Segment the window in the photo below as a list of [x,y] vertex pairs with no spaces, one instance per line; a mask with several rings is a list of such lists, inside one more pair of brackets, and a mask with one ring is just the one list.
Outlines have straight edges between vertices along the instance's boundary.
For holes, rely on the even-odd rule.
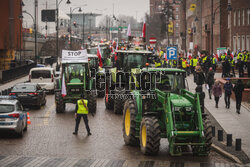
[[248,21],[248,25],[250,25],[250,9],[248,9],[247,18],[248,18],[247,23]]
[[250,48],[250,36],[247,36],[246,39],[246,50],[248,50],[249,52]]
[[244,50],[245,50],[245,36],[242,36],[242,44],[241,42],[242,46],[241,49]]
[[244,27],[245,23],[245,10],[243,8],[242,13],[242,24]]
[[177,21],[179,19],[179,15],[176,15],[175,19],[176,17]]
[[237,50],[236,45],[236,36],[234,36],[233,39],[233,50],[236,51]]
[[236,11],[234,11],[234,26],[236,26]]
[[241,13],[239,9],[238,11],[238,26],[242,25],[241,24]]
[[238,35],[237,45],[238,49],[241,49],[240,43],[241,43],[240,35],[239,37]]
[[176,27],[179,27],[179,23],[176,23]]
[[231,12],[229,12],[228,17],[228,29],[232,28],[231,27]]
[[177,8],[176,6],[176,12],[180,11],[179,10],[178,6]]

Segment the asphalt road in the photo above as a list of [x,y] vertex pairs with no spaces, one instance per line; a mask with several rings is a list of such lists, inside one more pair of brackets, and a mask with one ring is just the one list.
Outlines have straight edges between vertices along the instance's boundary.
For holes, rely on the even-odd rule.
[[149,160],[180,161],[203,162],[214,162],[229,163],[232,162],[213,151],[211,153],[208,157],[196,157],[192,155],[186,155],[179,157],[171,157],[169,154],[167,139],[162,139],[159,154],[156,156],[145,156],[140,152],[140,148],[127,146],[124,143],[122,135],[122,115],[116,115],[111,111],[105,110],[104,99],[98,99],[97,112],[94,118],[89,114],[89,123],[92,135],[88,137],[83,121],[82,119],[77,137],[72,134],[75,125],[74,112],[75,106],[72,104],[66,104],[66,112],[61,114],[56,114],[54,99],[54,95],[47,95],[47,104],[39,110],[31,109],[29,111],[31,118],[31,124],[28,128],[28,131],[24,134],[23,138],[17,138],[13,133],[0,133],[0,156],[19,156],[46,157],[79,158],[125,160]]

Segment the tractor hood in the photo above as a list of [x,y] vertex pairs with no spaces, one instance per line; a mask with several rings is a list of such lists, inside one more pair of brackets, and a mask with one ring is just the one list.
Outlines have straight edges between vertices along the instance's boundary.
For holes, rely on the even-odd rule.
[[170,95],[170,99],[172,100],[170,100],[173,106],[178,107],[192,107],[192,103],[187,99],[184,97],[180,95],[171,93]]

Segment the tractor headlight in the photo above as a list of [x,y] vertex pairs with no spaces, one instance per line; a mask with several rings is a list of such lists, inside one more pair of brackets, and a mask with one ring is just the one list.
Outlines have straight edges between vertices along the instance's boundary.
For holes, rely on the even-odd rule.
[[174,107],[174,111],[180,111],[181,107]]
[[185,107],[186,111],[192,111],[192,107],[186,107],[186,109]]

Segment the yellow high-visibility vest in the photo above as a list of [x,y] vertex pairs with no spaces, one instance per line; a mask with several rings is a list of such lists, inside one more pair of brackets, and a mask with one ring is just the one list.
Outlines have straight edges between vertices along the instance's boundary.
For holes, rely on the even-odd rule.
[[213,60],[213,64],[216,64],[216,58],[214,56]]
[[193,66],[196,67],[198,62],[198,59],[196,58],[194,59],[193,60]]
[[88,105],[88,100],[82,99],[78,100],[77,103],[78,107],[77,114],[88,114],[88,112],[87,108],[84,107],[83,103],[83,101],[86,106]]
[[185,68],[187,67],[186,61],[182,61],[182,67]]

